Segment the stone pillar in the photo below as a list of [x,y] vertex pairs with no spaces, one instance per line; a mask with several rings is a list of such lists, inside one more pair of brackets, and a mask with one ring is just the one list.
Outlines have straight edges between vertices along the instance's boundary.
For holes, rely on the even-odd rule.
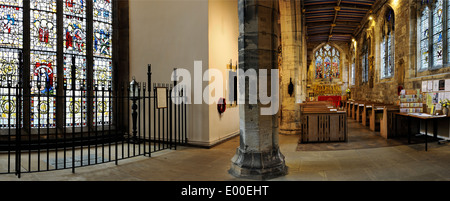
[[[301,32],[302,26],[301,3],[297,0],[279,0],[281,32],[282,60],[280,72],[281,84],[280,82],[281,105],[280,130],[280,134],[300,134],[301,130],[300,123],[300,109],[299,102],[305,99],[304,93],[307,86],[303,87],[306,83],[304,72],[302,69],[303,50],[302,46],[303,40]],[[294,87],[294,90],[292,94],[288,94],[288,88],[291,83]]]
[[[239,89],[245,89],[245,97],[239,97],[245,99],[246,103],[239,105],[240,113],[240,145],[231,161],[231,166],[229,173],[237,177],[256,179],[268,179],[287,174],[287,168],[285,164],[284,157],[279,150],[278,141],[278,115],[260,115],[261,108],[266,106],[261,105],[258,98],[258,104],[249,104],[249,81],[247,78],[245,83],[239,82]],[[240,32],[239,39],[239,68],[245,71],[253,69],[257,72],[261,69],[267,69],[278,68],[277,54],[278,40],[278,1],[238,0],[238,5]],[[270,89],[270,72],[268,72],[268,84],[267,89]],[[272,96],[279,96],[279,94],[272,94]]]

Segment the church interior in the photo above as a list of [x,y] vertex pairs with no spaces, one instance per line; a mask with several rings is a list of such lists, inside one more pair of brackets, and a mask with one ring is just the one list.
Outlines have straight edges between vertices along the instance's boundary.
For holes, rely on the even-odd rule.
[[[292,181],[442,181],[450,180],[450,72],[450,2],[443,0],[113,0],[76,0],[70,1],[6,0],[0,2],[2,22],[0,37],[0,99],[0,180],[14,181],[35,180],[134,181],[250,181],[259,180]],[[247,72],[258,72],[257,98],[252,97],[252,78],[241,75]],[[272,114],[262,114],[269,106],[274,109]]]

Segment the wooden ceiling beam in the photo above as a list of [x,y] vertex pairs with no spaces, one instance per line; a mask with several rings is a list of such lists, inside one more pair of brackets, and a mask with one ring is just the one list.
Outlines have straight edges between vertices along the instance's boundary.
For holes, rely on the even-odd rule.
[[339,12],[341,8],[340,9],[341,0],[338,0],[337,5],[338,6],[334,7],[335,12],[333,21],[331,25],[329,33],[328,42],[329,42],[332,36],[333,30],[333,29],[336,25],[336,20]]

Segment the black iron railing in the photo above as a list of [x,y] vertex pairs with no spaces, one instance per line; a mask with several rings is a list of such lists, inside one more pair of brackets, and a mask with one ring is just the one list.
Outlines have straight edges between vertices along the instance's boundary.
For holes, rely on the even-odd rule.
[[[1,96],[14,101],[14,106],[10,100],[8,107],[9,111],[3,111],[4,117],[8,123],[0,129],[0,174],[15,173],[19,178],[24,173],[69,169],[75,172],[75,168],[109,162],[117,164],[119,160],[140,156],[146,156],[150,157],[152,153],[166,149],[176,149],[178,145],[187,144],[186,106],[183,101],[185,98],[182,91],[172,96],[172,91],[177,83],[165,84],[151,82],[151,69],[149,65],[147,82],[135,83],[131,87],[129,82],[111,86],[94,86],[90,89],[86,90],[81,89],[77,94],[75,90],[59,95],[52,95],[48,93],[44,95],[37,95],[24,94],[21,79],[14,85],[10,84],[3,88]],[[23,77],[21,71],[19,66],[19,78]],[[49,104],[50,100],[54,100],[54,105]],[[31,100],[38,101],[31,104]],[[76,73],[72,72],[73,78]]]

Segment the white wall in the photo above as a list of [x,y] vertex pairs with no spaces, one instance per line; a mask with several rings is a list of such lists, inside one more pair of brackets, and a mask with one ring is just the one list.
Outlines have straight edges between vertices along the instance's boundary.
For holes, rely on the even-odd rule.
[[228,74],[227,65],[232,59],[232,65],[236,65],[238,62],[238,43],[239,31],[238,8],[238,4],[237,0],[209,0],[208,11],[209,9],[209,20],[208,25],[209,29],[209,69],[216,69],[220,71],[224,77],[223,84],[224,88],[223,93],[224,98],[227,100],[227,109],[221,116],[218,112],[216,103],[209,106],[209,126],[210,139],[209,143],[212,144],[219,142],[219,141],[239,134],[239,106],[230,107],[227,92],[224,87],[229,85],[224,81],[228,80]]
[[[135,76],[137,81],[141,82],[147,80],[147,65],[152,63],[152,81],[156,83],[160,82],[171,83],[170,75],[171,75],[173,68],[185,68],[193,73],[194,65],[195,60],[203,60],[203,70],[206,70],[208,63],[208,2],[204,0],[129,0],[130,48],[130,75]],[[188,137],[190,141],[208,141],[209,137],[208,122],[209,122],[208,105],[188,105]],[[202,83],[206,86],[206,82]]]
[[[194,76],[194,60],[201,60],[203,64],[203,72],[209,68],[219,70],[227,77],[226,66],[230,60],[235,64],[238,58],[238,23],[237,0],[129,0],[130,38],[130,76],[135,76],[138,82],[147,81],[147,65],[152,63],[152,82],[157,82],[171,83],[170,78],[173,68],[185,68]],[[188,143],[205,146],[210,146],[228,137],[239,133],[239,114],[238,107],[231,108],[227,107],[226,112],[221,116],[217,113],[217,104],[208,105],[204,103],[200,105],[188,105]],[[204,80],[202,90],[208,86],[208,82]],[[192,78],[191,82],[193,87],[194,79],[202,79],[198,77]],[[190,97],[194,97],[193,90]]]

